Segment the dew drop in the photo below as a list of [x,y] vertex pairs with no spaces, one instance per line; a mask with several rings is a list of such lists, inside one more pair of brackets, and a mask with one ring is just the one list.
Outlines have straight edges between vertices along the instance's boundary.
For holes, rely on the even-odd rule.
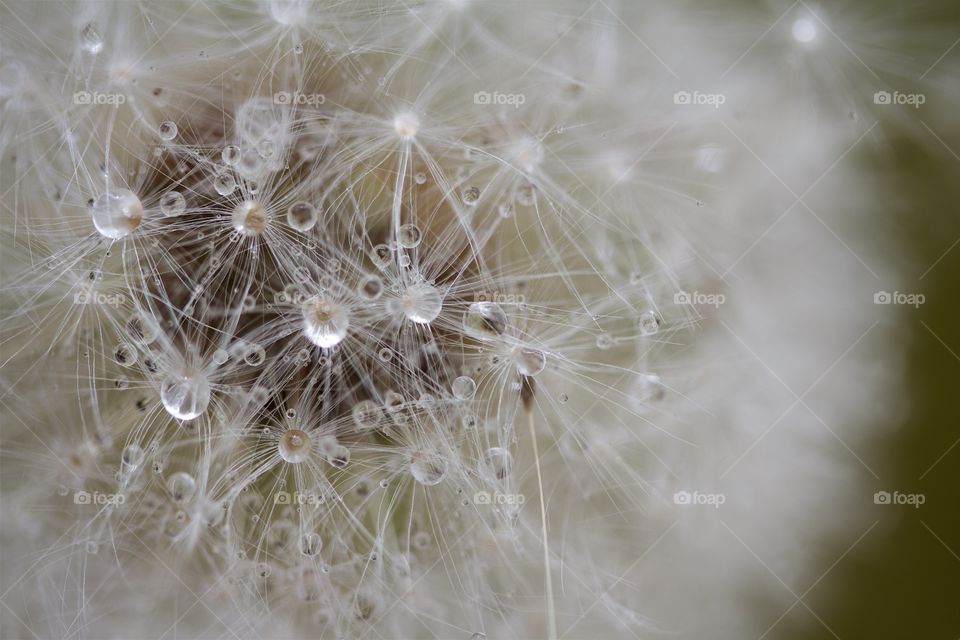
[[346,337],[350,324],[349,317],[346,310],[343,306],[327,296],[319,295],[307,301],[302,307],[303,325],[304,332],[308,339],[316,345],[322,348],[331,348],[337,345]]
[[505,333],[507,326],[507,316],[501,307],[497,303],[483,301],[471,303],[464,315],[463,322],[464,331],[470,336],[476,339],[483,340],[495,339]]
[[423,172],[417,172],[414,177],[415,183],[419,185],[425,184],[427,180],[427,175]]
[[420,282],[407,287],[402,294],[401,307],[405,316],[414,323],[421,324],[427,324],[436,319],[442,308],[442,295],[436,287],[426,282]]
[[335,445],[328,450],[326,454],[326,461],[331,465],[339,469],[343,468],[350,462],[350,452],[348,448],[342,445]]
[[235,145],[228,145],[221,151],[221,158],[224,164],[231,166],[235,166],[239,163],[241,156],[241,151],[239,147]]
[[257,367],[263,364],[266,358],[266,353],[264,347],[257,343],[250,343],[244,351],[244,362],[250,366]]
[[209,382],[201,372],[190,369],[186,369],[178,374],[171,375],[162,383],[160,395],[163,406],[170,415],[179,420],[191,420],[202,414],[206,409],[209,403],[211,394]]
[[596,337],[596,345],[599,349],[603,350],[607,350],[611,348],[614,344],[614,339],[612,335],[608,333],[603,333]]
[[418,246],[422,239],[422,233],[419,227],[414,224],[405,224],[399,227],[398,242],[403,248],[412,249]]
[[512,471],[513,463],[513,458],[510,451],[501,447],[492,447],[487,450],[484,455],[484,465],[491,475],[498,480],[502,480],[509,476]]
[[131,191],[124,189],[102,194],[92,205],[92,220],[95,227],[100,234],[109,239],[120,239],[130,234],[140,225],[143,215],[143,207],[139,198]]
[[312,532],[308,532],[301,537],[300,546],[301,553],[305,556],[311,557],[317,555],[322,548],[322,539],[319,534]]
[[236,189],[236,181],[232,174],[227,172],[224,172],[217,175],[214,179],[214,187],[218,194],[225,196],[230,194]]
[[309,203],[301,201],[295,203],[288,208],[287,215],[287,222],[289,226],[298,231],[302,232],[306,232],[314,227],[318,219],[318,213],[316,207]]
[[476,383],[471,377],[465,376],[460,376],[455,379],[452,384],[452,390],[455,397],[461,400],[468,400],[473,397],[476,390]]
[[638,321],[638,328],[641,334],[647,336],[655,334],[659,330],[660,322],[658,315],[654,311],[650,310],[641,314]]
[[165,141],[170,141],[177,137],[178,131],[178,126],[173,121],[163,121],[158,128],[159,137]]
[[511,355],[519,373],[525,376],[535,376],[544,370],[546,363],[546,355],[541,351],[536,349],[521,347],[515,347]]
[[164,194],[160,200],[160,207],[163,215],[169,217],[181,215],[185,211],[186,205],[184,196],[178,191],[172,190]]
[[312,443],[309,434],[302,430],[298,429],[289,429],[282,434],[279,441],[278,448],[279,454],[284,461],[293,464],[299,463],[307,459],[311,453]]
[[397,115],[394,119],[393,123],[395,131],[401,139],[408,140],[415,136],[419,129],[420,123],[419,118],[413,113],[407,112]]
[[383,283],[381,279],[374,275],[368,275],[361,280],[358,289],[359,295],[365,299],[370,301],[378,299],[381,295],[383,290]]
[[129,345],[125,343],[119,343],[114,351],[114,357],[116,362],[122,366],[132,366],[137,360],[137,352]]
[[241,233],[248,236],[255,236],[261,234],[266,230],[268,223],[268,218],[267,211],[259,201],[253,200],[246,200],[236,206],[232,214],[232,220],[234,228]]
[[95,26],[91,22],[83,27],[80,35],[82,49],[87,52],[94,55],[98,53],[103,49],[104,43]]
[[121,456],[121,461],[123,470],[129,472],[138,468],[145,458],[145,451],[137,444],[128,444],[123,450]]
[[478,202],[480,195],[480,189],[474,186],[472,186],[465,189],[462,195],[462,199],[464,203],[471,206],[476,204]]
[[364,430],[374,429],[378,425],[382,415],[379,405],[372,400],[367,399],[357,402],[352,409],[352,416],[355,423],[359,429]]
[[196,490],[196,483],[193,477],[188,473],[182,471],[172,474],[167,481],[167,485],[172,501],[179,503],[185,502],[192,498]]
[[419,452],[413,455],[410,466],[410,471],[415,480],[420,483],[427,486],[432,486],[441,482],[447,474],[448,464],[444,458],[435,453]]

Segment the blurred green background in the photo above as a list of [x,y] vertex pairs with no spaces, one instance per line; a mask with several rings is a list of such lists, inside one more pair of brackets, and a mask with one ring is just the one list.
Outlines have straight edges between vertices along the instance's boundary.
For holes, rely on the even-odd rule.
[[[863,529],[876,519],[876,524],[855,546],[856,532],[848,539],[825,541],[811,562],[813,575],[825,574],[793,609],[770,630],[766,638],[797,640],[810,638],[952,640],[960,638],[960,348],[960,157],[960,133],[955,122],[933,136],[912,135],[893,142],[892,155],[881,160],[865,152],[859,160],[870,165],[879,185],[890,192],[893,212],[877,211],[877,233],[895,239],[904,255],[903,290],[924,293],[927,301],[918,309],[904,306],[896,311],[909,332],[909,344],[891,345],[891,349],[907,349],[904,395],[910,400],[907,415],[897,431],[881,432],[861,453],[880,478],[877,488],[925,495],[923,506],[875,506]],[[782,599],[774,605],[772,595],[759,595],[769,608],[771,625],[785,610]]]

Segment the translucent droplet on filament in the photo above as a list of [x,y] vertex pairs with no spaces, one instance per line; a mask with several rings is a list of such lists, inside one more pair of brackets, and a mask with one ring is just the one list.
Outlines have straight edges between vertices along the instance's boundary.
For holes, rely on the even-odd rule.
[[303,330],[308,339],[321,348],[331,348],[337,345],[346,337],[350,323],[348,314],[344,307],[327,296],[316,296],[304,304],[302,308],[303,322]]
[[178,420],[191,420],[202,414],[206,409],[209,403],[211,394],[209,382],[201,372],[193,370],[185,370],[177,374],[170,375],[161,385],[161,400],[164,407],[169,414]]
[[92,221],[98,232],[105,237],[112,239],[120,239],[130,234],[140,225],[143,215],[143,207],[139,198],[131,191],[124,189],[102,194],[94,203],[92,207]]

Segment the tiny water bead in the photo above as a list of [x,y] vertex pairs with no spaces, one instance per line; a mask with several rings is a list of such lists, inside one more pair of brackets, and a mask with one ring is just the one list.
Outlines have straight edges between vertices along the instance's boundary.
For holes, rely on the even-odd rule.
[[250,366],[257,367],[263,364],[266,358],[266,352],[263,346],[257,343],[253,343],[246,346],[243,357],[246,364]]
[[377,299],[382,295],[383,289],[383,283],[381,279],[374,275],[368,275],[361,280],[358,287],[358,292],[360,296],[367,300],[373,301]]
[[115,191],[104,193],[93,202],[92,209],[92,220],[95,227],[100,234],[109,239],[119,239],[125,237],[137,229],[141,222],[143,215],[143,206],[139,198],[131,190],[121,189]]
[[614,339],[612,335],[608,333],[601,333],[596,339],[596,344],[599,349],[603,350],[607,350],[611,348],[614,344]]
[[230,194],[236,189],[236,181],[233,175],[228,172],[224,172],[217,175],[214,179],[214,187],[218,194],[225,196]]
[[352,409],[352,417],[357,427],[362,430],[369,430],[374,429],[378,425],[382,415],[379,405],[372,400],[367,399],[356,403]]
[[437,453],[429,453],[420,451],[414,454],[411,460],[410,467],[410,472],[416,481],[426,486],[432,486],[440,483],[446,475],[448,470],[448,464],[446,460]]
[[476,390],[476,383],[471,377],[465,376],[460,376],[453,381],[452,386],[453,393],[456,398],[462,400],[468,400],[473,397]]
[[266,229],[268,225],[268,215],[266,210],[260,202],[256,200],[246,200],[236,206],[232,215],[232,220],[234,228],[241,233],[248,236],[256,236],[262,234]]
[[121,456],[121,463],[123,471],[132,471],[138,468],[145,458],[145,453],[141,446],[137,444],[130,444],[124,447]]
[[300,546],[300,550],[303,555],[309,557],[316,556],[321,550],[323,545],[321,536],[314,532],[308,532],[301,537]]
[[183,472],[178,472],[171,475],[167,482],[167,487],[170,493],[170,496],[173,501],[179,503],[185,502],[192,498],[196,490],[196,483],[193,477],[189,473]]
[[647,336],[655,334],[659,330],[660,324],[660,320],[656,312],[651,310],[641,314],[638,321],[638,328],[641,334]]
[[546,366],[546,356],[542,351],[535,349],[523,347],[515,347],[511,354],[514,363],[519,374],[526,376],[535,376],[542,372]]
[[304,303],[302,308],[303,330],[308,339],[316,345],[322,348],[331,348],[337,345],[346,337],[350,324],[349,317],[345,308],[334,300],[324,295],[318,295]]
[[311,204],[304,201],[300,201],[291,205],[287,211],[287,222],[290,227],[298,231],[303,232],[308,231],[314,227],[318,218],[318,213],[316,208]]
[[392,257],[392,252],[389,246],[385,244],[380,244],[373,247],[371,254],[371,258],[376,265],[381,269],[385,268],[390,264]]
[[103,49],[104,43],[94,24],[90,23],[81,28],[80,39],[82,49],[88,53],[95,55]]
[[178,191],[172,190],[164,194],[160,200],[160,208],[164,216],[171,217],[180,215],[185,211],[186,205],[184,196]]
[[158,128],[159,137],[165,141],[170,141],[177,137],[178,131],[178,126],[173,121],[163,121]]
[[228,145],[221,151],[221,159],[223,163],[229,166],[236,166],[239,162],[241,158],[241,151],[239,147],[235,145]]
[[137,352],[129,345],[125,343],[121,343],[114,349],[114,358],[116,362],[122,366],[130,366],[137,362]]
[[414,176],[414,180],[416,184],[420,185],[425,184],[427,180],[427,175],[423,172],[417,172]]
[[330,448],[326,453],[325,460],[332,466],[339,469],[343,468],[350,462],[350,452],[347,447],[338,444]]
[[487,450],[484,455],[484,462],[486,469],[490,472],[492,476],[498,480],[502,480],[508,477],[512,471],[513,463],[513,458],[510,451],[501,447],[492,447]]
[[402,294],[401,305],[404,315],[413,322],[419,324],[427,324],[436,319],[442,308],[443,297],[439,290],[434,286],[426,282],[420,282],[407,287]]
[[291,429],[284,432],[280,438],[278,446],[279,454],[284,461],[293,464],[299,463],[307,460],[311,452],[312,446],[311,438],[307,432],[299,429]]
[[398,242],[403,248],[412,249],[418,246],[422,239],[422,233],[419,227],[414,224],[405,224],[399,227]]
[[474,186],[471,186],[464,190],[462,195],[462,199],[464,203],[471,206],[476,204],[480,197],[480,189]]
[[162,384],[160,394],[162,403],[165,409],[170,415],[179,420],[190,420],[194,419],[203,413],[209,404],[211,393],[209,382],[202,372],[191,369],[185,369],[180,372],[167,377]]
[[498,304],[491,302],[473,302],[468,308],[464,315],[463,322],[464,331],[470,336],[476,339],[483,340],[495,339],[505,333],[508,321],[506,314]]
[[394,119],[393,123],[395,131],[399,135],[401,139],[408,140],[414,137],[418,132],[420,125],[419,118],[414,114],[410,112],[406,112],[397,115]]

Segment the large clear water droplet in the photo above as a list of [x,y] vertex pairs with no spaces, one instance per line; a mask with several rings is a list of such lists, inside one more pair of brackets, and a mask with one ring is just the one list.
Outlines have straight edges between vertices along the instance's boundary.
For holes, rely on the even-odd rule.
[[414,323],[423,324],[432,322],[439,314],[442,308],[442,296],[439,290],[429,283],[422,282],[410,286],[405,289],[402,296],[401,305],[405,316]]
[[515,347],[512,352],[512,357],[519,373],[525,376],[535,376],[544,370],[546,363],[546,356],[542,351],[535,349],[523,347]]
[[92,207],[92,221],[98,232],[105,237],[112,239],[120,239],[132,233],[140,224],[143,216],[143,207],[139,198],[131,191],[124,189],[102,194],[94,203]]
[[289,429],[282,434],[278,446],[278,450],[279,454],[284,461],[293,464],[299,463],[307,459],[311,453],[312,445],[311,439],[308,433],[299,429]]
[[498,304],[491,302],[473,302],[464,314],[463,323],[464,331],[470,336],[476,339],[487,340],[499,337],[506,331],[507,323],[507,317],[504,311]]
[[209,403],[211,394],[209,382],[201,372],[187,369],[177,374],[170,375],[161,385],[161,400],[166,411],[175,418],[181,420],[191,420],[202,414],[206,409]]
[[302,308],[304,333],[313,343],[322,348],[331,348],[337,345],[346,337],[350,323],[348,314],[343,306],[327,296],[320,295],[313,298],[305,303]]
[[447,474],[448,466],[447,460],[435,453],[421,452],[417,452],[413,457],[411,461],[410,468],[411,473],[415,480],[423,485],[430,486],[440,483]]
[[196,483],[193,477],[189,473],[183,472],[178,472],[171,475],[167,481],[167,485],[171,498],[175,502],[180,503],[188,501],[194,494],[196,490]]

